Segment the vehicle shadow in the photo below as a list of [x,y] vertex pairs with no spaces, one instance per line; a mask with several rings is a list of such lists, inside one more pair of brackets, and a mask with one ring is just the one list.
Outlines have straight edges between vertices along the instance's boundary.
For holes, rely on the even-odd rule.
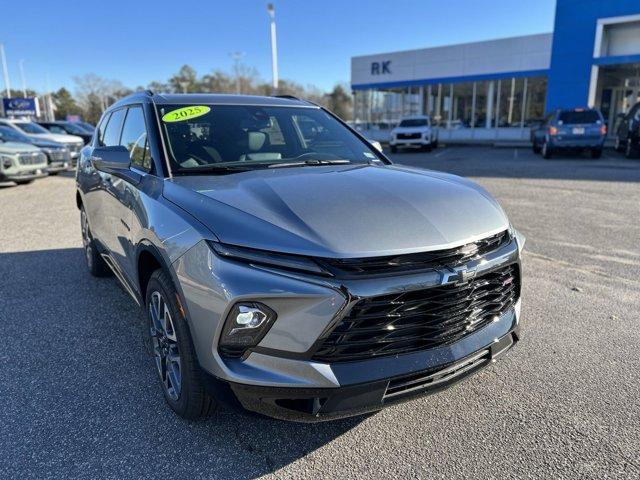
[[455,145],[450,145],[433,151],[429,153],[405,151],[394,154],[387,153],[395,163],[416,167],[442,171],[466,177],[486,177],[499,178],[577,180],[623,182],[640,182],[640,159],[627,159],[621,154],[607,148],[600,159],[591,159],[588,154],[572,153],[559,153],[547,160],[533,153],[530,148],[501,148]]
[[114,277],[99,279],[90,276],[85,266],[82,248],[0,253],[0,287],[3,291],[0,318],[5,340],[1,358],[9,359],[3,373],[3,407],[0,411],[0,431],[6,432],[0,442],[0,454],[21,478],[28,471],[59,477],[148,477],[164,471],[179,477],[254,478],[277,470],[327,444],[363,421],[363,417],[318,424],[298,424],[224,410],[205,420],[188,422],[176,417],[165,404],[146,342],[147,327],[144,313],[118,285]]

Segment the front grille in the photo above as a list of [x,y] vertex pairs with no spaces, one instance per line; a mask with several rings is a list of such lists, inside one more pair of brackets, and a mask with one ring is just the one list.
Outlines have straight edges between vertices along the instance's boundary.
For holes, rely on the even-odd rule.
[[67,147],[72,154],[79,153],[82,148],[83,145],[80,143],[71,143],[67,144]]
[[402,274],[410,272],[438,268],[446,266],[456,266],[466,263],[474,258],[485,255],[507,244],[511,240],[509,232],[506,230],[498,234],[454,248],[429,252],[379,257],[340,259],[315,259],[326,269],[338,278],[350,278],[362,276]]
[[465,284],[447,284],[420,290],[372,297],[361,300],[355,304],[346,317],[342,319],[317,350],[313,358],[318,361],[329,362],[353,361],[407,353],[434,348],[453,343],[479,330],[502,315],[516,302],[520,291],[518,266],[513,264],[477,277]]
[[397,136],[398,139],[420,139],[421,137],[421,133],[398,133]]
[[69,151],[67,150],[60,149],[58,150],[49,150],[47,154],[49,159],[49,161],[53,162],[62,161],[69,161],[70,159]]
[[36,165],[42,163],[44,159],[41,153],[36,152],[36,153],[28,153],[18,155],[18,160],[21,165]]

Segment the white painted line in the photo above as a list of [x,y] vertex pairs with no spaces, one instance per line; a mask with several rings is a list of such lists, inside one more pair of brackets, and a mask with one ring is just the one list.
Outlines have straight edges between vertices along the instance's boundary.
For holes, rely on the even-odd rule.
[[435,155],[436,158],[441,156],[448,152],[449,151],[451,150],[446,148],[444,149],[440,152],[436,154]]

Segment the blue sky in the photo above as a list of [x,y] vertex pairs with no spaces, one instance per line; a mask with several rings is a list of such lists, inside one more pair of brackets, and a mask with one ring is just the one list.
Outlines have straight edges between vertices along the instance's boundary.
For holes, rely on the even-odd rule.
[[[41,0],[19,1],[3,1],[0,41],[4,43],[9,65],[12,88],[20,88],[19,60],[24,58],[27,86],[41,91],[45,88],[47,76],[52,90],[63,86],[73,89],[73,76],[91,73],[117,80],[130,87],[145,86],[152,80],[165,81],[185,63],[195,68],[200,74],[219,69],[230,71],[232,65],[231,52],[245,52],[244,63],[257,69],[262,78],[271,79],[268,19],[265,0],[182,0],[169,2],[140,0],[94,0],[55,2]],[[306,85],[311,83],[327,91],[337,82],[349,82],[350,56],[433,46],[553,31],[555,0],[540,0],[534,3],[502,0],[383,0],[357,1],[341,0],[276,0],[280,76]]]

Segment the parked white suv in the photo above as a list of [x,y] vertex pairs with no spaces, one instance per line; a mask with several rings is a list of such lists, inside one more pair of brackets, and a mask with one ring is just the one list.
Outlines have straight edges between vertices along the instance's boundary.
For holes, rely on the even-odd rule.
[[74,135],[58,134],[52,133],[36,123],[28,120],[0,118],[0,126],[5,125],[17,131],[34,139],[47,140],[63,144],[69,149],[71,159],[74,160],[79,156],[80,150],[84,147],[84,142],[82,138]]
[[437,148],[438,138],[438,132],[436,127],[432,127],[431,121],[429,116],[420,115],[418,116],[411,116],[402,118],[398,125],[391,131],[390,148],[392,153],[397,152],[398,147],[403,147],[422,148],[429,151],[433,148]]

